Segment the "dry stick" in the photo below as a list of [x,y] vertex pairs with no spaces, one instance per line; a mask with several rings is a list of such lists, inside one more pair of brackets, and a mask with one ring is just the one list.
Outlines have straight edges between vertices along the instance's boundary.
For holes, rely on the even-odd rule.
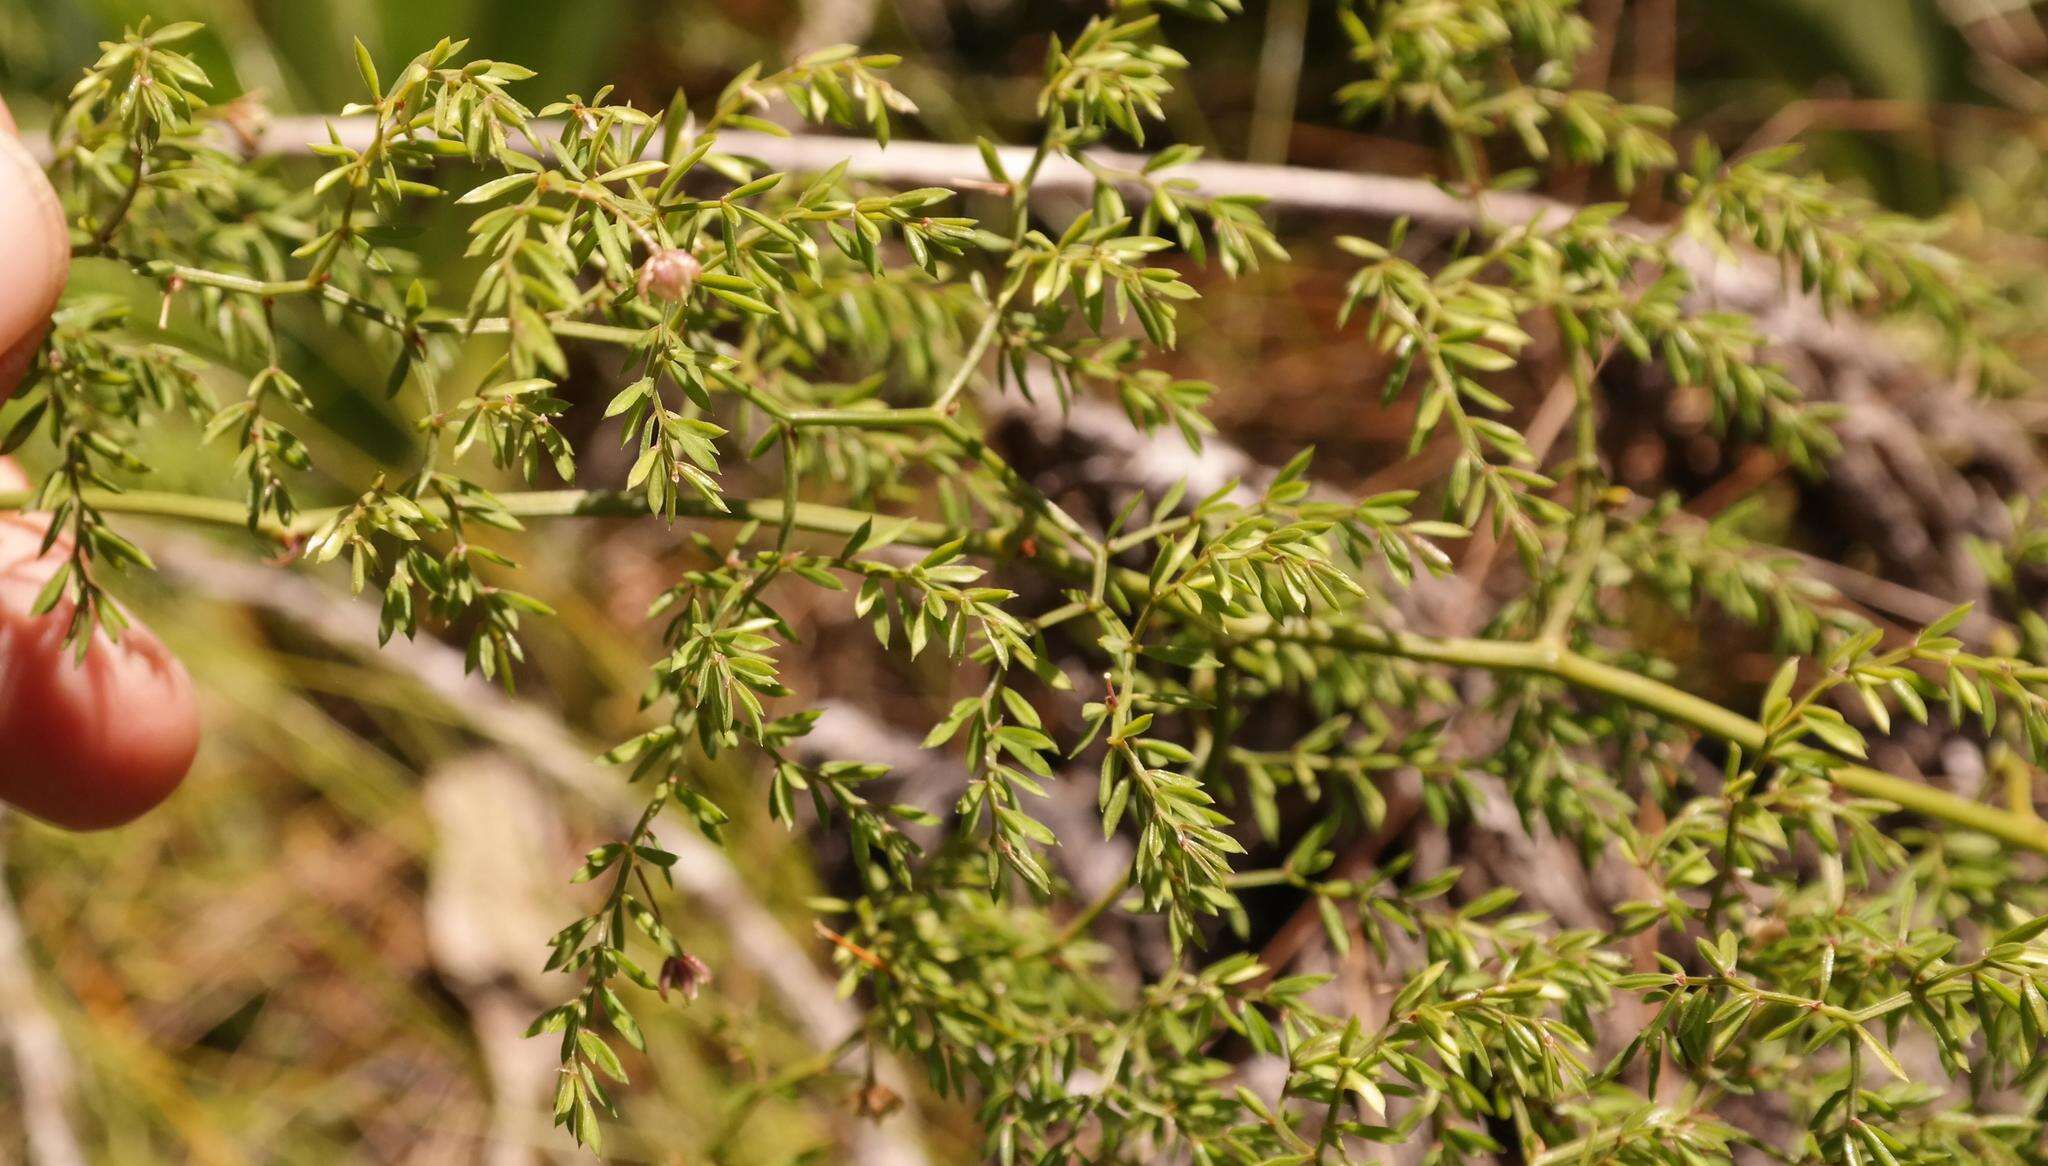
[[[1957,606],[1951,601],[1791,547],[1770,547],[1769,552],[1796,560],[1805,573],[1832,588],[1846,599],[1869,610],[1864,614],[1881,613],[1911,624],[1928,625],[1945,616]],[[1700,530],[1709,526],[1714,517],[1789,469],[1782,459],[1768,451],[1756,450],[1731,474],[1688,503],[1683,511],[1671,516],[1672,524]],[[1991,613],[1974,607],[1952,633],[1979,646],[1995,646],[2003,636],[2017,637],[2019,630]]]
[[[549,780],[617,817],[628,812],[617,777],[593,760],[594,752],[545,709],[513,698],[466,670],[463,652],[437,641],[397,639],[377,650],[375,608],[345,598],[307,578],[229,559],[193,539],[153,540],[152,551],[162,569],[189,590],[277,615],[337,646],[404,673],[473,731],[510,752]],[[680,856],[670,873],[679,889],[711,909],[708,913],[727,933],[735,953],[773,986],[816,1050],[837,1049],[863,1022],[777,919],[755,897],[724,851],[686,828],[664,836],[664,844]],[[898,1126],[861,1123],[855,1129],[855,1159],[865,1166],[917,1166],[927,1160],[915,1134]]]
[[[1905,623],[1921,625],[1933,623],[1954,609],[1953,601],[1792,548],[1771,548],[1772,553],[1780,553],[1799,562],[1802,571],[1828,586],[1847,599],[1870,610],[1890,615]],[[2018,637],[2018,628],[1983,610],[1974,607],[1952,634],[1981,647],[1994,645],[2002,636]]]
[[[1120,468],[1147,467],[1134,476],[1139,485],[1162,490],[1175,475],[1199,484],[1191,492],[1201,494],[1222,488],[1229,478],[1250,478],[1254,460],[1222,438],[1212,438],[1197,455],[1183,445],[1140,433],[1120,411],[1081,400],[1067,419],[1067,430],[1105,449],[1089,459],[1111,461]],[[1796,558],[1808,572],[1853,600],[1917,624],[1932,623],[1955,607],[1949,601],[1790,549],[1769,547],[1770,552]],[[1380,827],[1340,858],[1334,877],[1355,877],[1363,873],[1420,808],[1418,799],[1396,790]],[[1561,435],[1575,399],[1569,374],[1559,377],[1539,407],[1529,429],[1529,442],[1540,462]],[[1270,937],[1260,959],[1270,969],[1285,967],[1312,938],[1321,921],[1311,908],[1300,911]],[[1482,528],[1465,555],[1459,574],[1481,588],[1499,548],[1496,540]],[[1955,631],[1965,638],[1986,645],[2011,627],[1984,612],[1974,611]],[[1060,416],[1047,405],[1038,408],[1005,400],[997,404],[1036,423],[1057,424]],[[1457,611],[1447,625],[1454,631],[1468,631],[1470,606]],[[1704,518],[1679,513],[1673,521],[1704,527]]]
[[[1290,166],[1201,159],[1140,179],[1149,155],[1100,149],[1085,151],[1082,162],[1060,155],[1044,158],[1031,184],[1031,195],[1086,196],[1107,173],[1126,195],[1141,202],[1149,193],[1148,181],[1174,181],[1205,197],[1257,192],[1274,208],[1320,213],[1406,219],[1453,232],[1490,222],[1506,225],[1563,223],[1582,210],[1579,206],[1523,191],[1491,191],[1476,199],[1452,193],[1425,179]],[[1754,253],[1733,257],[1700,244],[1683,243],[1673,253],[1706,296],[1723,305],[1773,309],[1758,324],[1775,342],[1808,347],[1856,367],[1884,367],[1902,359],[1884,337],[1852,319],[1830,319],[1811,298],[1790,290],[1779,265]],[[816,174],[845,161],[850,176],[906,186],[941,186],[987,182],[985,166],[976,146],[899,139],[885,146],[869,140],[810,134],[781,137],[750,131],[723,131],[717,137],[721,152],[753,159],[773,169]],[[275,118],[240,142],[254,155],[300,156],[329,141],[329,127],[342,145],[361,150],[374,139],[374,118],[361,115],[333,118],[298,116]],[[995,149],[1007,173],[1022,174],[1033,164],[1033,148],[1004,145]],[[531,124],[534,138],[544,139],[560,132],[559,121],[537,118]],[[1647,236],[1660,234],[1660,228],[1623,218],[1617,226]],[[29,144],[39,158],[50,158],[49,141],[39,138]]]
[[[1356,879],[1366,874],[1384,849],[1407,828],[1421,810],[1421,795],[1404,790],[1391,791],[1381,824],[1346,850],[1333,867],[1331,878]],[[1533,460],[1541,465],[1563,432],[1574,411],[1576,397],[1573,376],[1568,367],[1557,375],[1539,406],[1527,436]],[[1467,596],[1448,622],[1453,631],[1468,632],[1502,544],[1490,526],[1479,530],[1457,572],[1466,582]],[[1269,979],[1297,958],[1322,926],[1320,911],[1313,896],[1301,904],[1264,945],[1258,958]]]
[[1782,456],[1767,448],[1753,448],[1746,453],[1731,471],[1685,503],[1685,511],[1702,519],[1710,521],[1733,505],[1778,477],[1789,466]]
[[[1219,437],[1207,442],[1199,460],[1180,446],[1154,449],[1159,443],[1137,431],[1119,411],[1105,408],[1078,415],[1086,423],[1078,427],[1087,439],[1111,449],[1119,466],[1159,461],[1144,478],[1172,474],[1177,468],[1164,463],[1170,457],[1180,457],[1179,475],[1201,481],[1203,493],[1221,487],[1223,478],[1242,475],[1253,460]],[[1783,550],[1848,597],[1919,623],[1929,623],[1950,612],[1953,603],[1791,550]],[[1339,859],[1337,878],[1362,874],[1419,809],[1419,801],[1411,796],[1390,798],[1387,816],[1378,829]],[[1529,441],[1538,462],[1544,459],[1570,419],[1576,394],[1568,371],[1553,383],[1529,428]],[[1310,908],[1289,919],[1268,942],[1261,958],[1269,969],[1279,968],[1298,955],[1321,922]],[[1497,540],[1483,529],[1465,556],[1459,574],[1481,588],[1498,551]],[[1983,644],[2007,626],[1983,612],[1973,612],[1956,632]],[[1471,609],[1469,605],[1452,616],[1451,631],[1466,631]],[[1677,519],[1703,525],[1703,520],[1682,513]],[[1016,411],[1038,414],[1025,406],[1010,406]]]
[[11,893],[0,885],[0,1025],[12,1049],[29,1160],[37,1166],[85,1166],[87,1159],[67,1118],[68,1101],[75,1072],[71,1057],[58,1025],[39,1000],[27,950],[27,944]]
[[1263,163],[1284,163],[1288,154],[1302,69],[1309,12],[1309,0],[1273,0],[1269,7],[1258,66],[1250,139],[1247,151],[1250,157]]
[[[1275,207],[1307,211],[1409,218],[1436,227],[1461,230],[1488,215],[1505,222],[1564,221],[1581,208],[1523,192],[1488,192],[1482,208],[1423,179],[1267,164],[1196,160],[1153,178],[1185,180],[1194,192],[1207,196],[1259,192]],[[720,153],[754,159],[776,170],[818,174],[844,162],[850,176],[910,186],[945,185],[950,182],[986,183],[989,177],[977,146],[898,139],[885,146],[868,139],[805,134],[782,137],[753,131],[727,130],[717,134]],[[258,156],[300,156],[328,143],[330,126],[342,146],[361,151],[374,139],[374,121],[368,114],[342,117],[294,116],[275,118],[248,137],[247,153]],[[1032,194],[1085,195],[1091,192],[1099,179],[1089,167],[1062,154],[1044,158],[1032,183]],[[1126,179],[1130,193],[1142,196],[1148,188],[1134,177],[1151,160],[1149,155],[1097,148],[1083,153],[1087,162]],[[1033,147],[1000,146],[995,149],[1007,173],[1027,172],[1036,153]],[[536,119],[530,123],[534,138],[547,139],[562,131],[558,119]],[[47,164],[53,154],[46,138],[30,140],[30,151]],[[519,151],[531,149],[523,139],[510,144]]]
[[[1330,879],[1357,879],[1369,872],[1380,853],[1406,830],[1420,810],[1421,797],[1403,790],[1390,797],[1387,811],[1380,825],[1346,852],[1328,873]],[[1320,910],[1312,894],[1308,900],[1294,911],[1261,948],[1258,960],[1263,969],[1262,979],[1269,981],[1291,964],[1308,946],[1322,927]]]
[[[1477,204],[1419,179],[1282,166],[1200,160],[1173,169],[1172,175],[1209,195],[1258,190],[1276,207],[1317,212],[1407,218],[1446,229],[1468,228],[1488,216],[1503,222],[1563,222],[1579,209],[1569,204],[1522,192],[1492,192]],[[1805,346],[1849,367],[1881,367],[1899,364],[1902,358],[1875,331],[1849,319],[1829,319],[1809,298],[1787,292],[1778,266],[1754,254],[1734,260],[1688,244],[1674,252],[1707,297],[1725,305],[1772,308],[1760,316],[1759,325],[1776,343]],[[718,138],[725,149],[789,171],[822,171],[844,160],[853,175],[911,185],[937,185],[972,177],[984,166],[974,146],[899,140],[885,147],[867,140],[808,135],[784,137],[730,130]],[[375,128],[371,117],[292,117],[274,119],[243,143],[250,153],[284,155],[308,153],[314,142],[326,142],[329,126],[345,145],[366,147]],[[1070,195],[1091,190],[1098,179],[1088,168],[1062,155],[1043,159],[1031,192]],[[1092,164],[1121,172],[1137,172],[1147,159],[1141,155],[1099,149],[1086,155]],[[1032,163],[1033,150],[1003,146],[997,151],[1008,171],[1020,172]],[[570,322],[557,332],[613,340],[607,327]],[[558,132],[559,124],[536,121],[535,136]],[[1886,588],[1857,585],[1864,598],[1881,591],[1900,601]],[[48,158],[49,142],[37,138],[31,148]],[[1125,192],[1141,199],[1148,191],[1137,183]],[[1929,605],[1912,601],[1912,612],[1925,611]]]
[[[1541,465],[1573,416],[1576,400],[1573,376],[1568,368],[1557,375],[1533,417],[1526,434],[1532,462]],[[1473,616],[1502,544],[1490,524],[1478,530],[1460,565],[1458,574],[1466,580],[1469,590],[1465,605],[1447,625],[1452,631],[1467,632],[1473,627]]]

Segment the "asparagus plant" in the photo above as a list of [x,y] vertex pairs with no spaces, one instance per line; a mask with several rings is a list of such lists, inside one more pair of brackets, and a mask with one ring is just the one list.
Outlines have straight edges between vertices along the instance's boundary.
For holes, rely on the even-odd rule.
[[[1978,393],[2017,392],[2025,375],[1979,325],[1997,297],[1928,227],[1832,187],[1783,150],[1730,158],[1673,144],[1671,114],[1573,83],[1590,28],[1571,0],[1352,0],[1341,7],[1356,74],[1335,98],[1356,116],[1412,119],[1444,143],[1443,190],[1471,212],[1455,242],[1422,244],[1404,226],[1288,245],[1350,268],[1345,349],[1367,392],[1411,409],[1413,451],[1447,450],[1426,489],[1353,497],[1317,485],[1306,451],[1264,482],[1129,497],[1106,523],[1010,463],[986,420],[1006,395],[1113,400],[1134,428],[1210,443],[1209,386],[1169,372],[1181,316],[1203,279],[1292,263],[1255,190],[1220,194],[1182,176],[1199,151],[1146,148],[1188,63],[1168,43],[1186,20],[1233,18],[1237,0],[1160,0],[1115,8],[1050,46],[1037,105],[1043,133],[1023,150],[964,149],[956,188],[906,188],[869,167],[772,172],[743,146],[800,119],[883,142],[914,107],[887,79],[893,60],[840,47],[741,74],[713,100],[642,110],[599,92],[538,104],[530,72],[445,41],[395,66],[357,48],[363,90],[300,159],[251,149],[243,103],[212,104],[184,24],[139,28],[89,66],[53,128],[51,159],[78,263],[129,294],[69,297],[6,430],[47,472],[0,506],[46,511],[75,549],[39,601],[80,637],[121,631],[120,572],[150,567],[130,516],[245,528],[258,548],[310,565],[337,561],[381,603],[383,635],[462,637],[471,668],[510,686],[523,670],[522,628],[551,613],[493,544],[494,531],[638,515],[698,554],[661,594],[641,730],[605,755],[645,801],[632,830],[588,854],[589,910],[553,940],[564,1000],[534,1022],[562,1053],[555,1119],[594,1150],[644,1037],[633,1016],[706,975],[677,929],[664,837],[731,821],[692,772],[729,752],[757,764],[767,813],[845,836],[858,874],[845,896],[816,902],[818,943],[867,1017],[847,1046],[893,1051],[972,1113],[990,1161],[1280,1163],[1374,1160],[1373,1143],[1415,1143],[1425,1162],[2040,1162],[2048,967],[2035,770],[2048,722],[2037,636],[1966,644],[1961,609],[1903,638],[1870,624],[1765,549],[1619,488],[1602,450],[1603,372],[1626,360],[1709,402],[1713,426],[1824,477],[1837,413],[1777,363],[1760,321],[1707,295],[1714,265],[1762,265],[1785,298],[1911,347]],[[890,803],[886,767],[804,748],[818,715],[791,687],[792,597],[843,604],[892,654],[941,657],[955,693],[922,742],[959,765],[946,814]],[[1600,926],[1570,926],[1406,853],[1340,864],[1337,855],[1385,824],[1388,783],[1407,773],[1437,822],[1467,821],[1492,797],[1625,885]],[[323,317],[389,364],[381,386],[417,423],[413,461],[379,475],[315,464],[303,434],[316,411],[282,336]],[[1784,661],[1752,710],[1695,696],[1612,598],[1689,613],[1710,607],[1759,627]],[[1389,997],[1363,1010],[1256,956],[1245,893],[1278,886],[1309,904],[1334,955],[1360,944]],[[1402,603],[1477,541],[1512,548],[1528,584],[1475,632],[1442,634]],[[1101,831],[1129,839],[1129,871],[1090,897],[1059,873],[1043,795],[1078,775],[1097,783]],[[1870,741],[1931,717],[1985,742],[2008,781],[1980,790],[1872,767]],[[1616,202],[1523,215],[1514,187],[1566,167],[1666,208],[1650,223]],[[131,438],[153,426],[207,445],[218,490],[154,490]],[[1537,370],[1570,398],[1560,450],[1515,422],[1500,379]],[[628,456],[593,482],[562,420],[592,410]],[[1098,939],[1117,920],[1153,921],[1171,955],[1135,966]],[[1033,198],[1047,167],[1084,168],[1087,197],[1069,205]],[[427,265],[420,223],[467,231],[463,262]],[[2022,505],[2015,543],[1982,548],[2006,572],[2039,552]],[[1309,710],[1310,731],[1275,741],[1268,711]],[[776,1084],[804,1090],[831,1059]]]

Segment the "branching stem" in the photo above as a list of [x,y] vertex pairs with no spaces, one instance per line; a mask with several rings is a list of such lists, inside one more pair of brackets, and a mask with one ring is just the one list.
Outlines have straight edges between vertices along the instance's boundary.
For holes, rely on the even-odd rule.
[[[1654,678],[1594,659],[1552,643],[1421,635],[1351,621],[1249,619],[1231,621],[1225,630],[1236,643],[1285,642],[1402,658],[1457,667],[1548,676],[1584,690],[1613,698],[1753,752],[1763,751],[1768,731],[1755,720]],[[1984,833],[2014,846],[2048,855],[2048,820],[1980,802],[1845,760],[1828,772],[1834,784],[1850,794],[1882,800],[1926,817]],[[940,523],[814,503],[798,503],[789,522],[797,530],[846,537],[872,522],[872,546],[888,542],[930,548],[964,538],[965,549],[983,557],[1015,558],[1017,531],[1005,528],[964,532]],[[170,493],[85,491],[82,500],[103,512],[149,515],[246,529],[249,515],[242,502]],[[645,498],[638,493],[568,489],[509,493],[499,498],[508,513],[518,518],[646,516]],[[779,529],[788,513],[781,499],[728,499],[725,512],[701,500],[680,500],[677,514],[695,520],[758,521]],[[336,511],[325,509],[302,512],[288,526],[266,521],[257,530],[288,543],[313,532]],[[1095,572],[1095,562],[1042,546],[1033,561],[1081,580]],[[1113,583],[1139,597],[1149,594],[1149,583],[1139,571],[1113,569]],[[31,500],[31,491],[0,492],[0,512],[22,509]],[[422,499],[421,507],[435,513],[443,503]]]

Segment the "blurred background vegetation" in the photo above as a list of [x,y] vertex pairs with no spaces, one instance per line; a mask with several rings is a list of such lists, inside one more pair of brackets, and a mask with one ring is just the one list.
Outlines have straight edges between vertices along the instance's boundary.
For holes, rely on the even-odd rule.
[[[74,837],[14,818],[1,827],[18,930],[0,977],[19,1073],[0,1073],[0,1159],[17,1160],[59,1074],[74,1076],[68,1123],[83,1160],[113,1162],[520,1162],[561,1151],[544,1112],[552,1052],[521,1046],[517,1030],[560,989],[537,975],[546,935],[575,913],[574,855],[615,828],[607,778],[579,760],[632,730],[651,633],[640,617],[681,552],[657,524],[591,524],[512,551],[562,615],[534,627],[520,704],[485,701],[459,679],[459,660],[431,643],[380,657],[369,628],[326,590],[212,569],[211,547],[190,543],[132,597],[195,671],[206,703],[209,738],[193,781],[167,810],[114,834]],[[224,100],[240,95],[272,114],[333,111],[359,94],[350,38],[395,63],[448,34],[472,38],[471,52],[535,67],[528,100],[611,85],[643,107],[714,92],[743,66],[846,40],[905,56],[897,81],[921,106],[900,137],[1016,140],[1027,126],[1048,34],[1077,30],[1096,6],[1047,0],[0,0],[0,92],[31,131],[45,121],[99,41],[144,18],[205,20],[196,48]],[[2023,0],[1586,0],[1602,38],[1581,78],[1680,111],[1680,141],[1700,133],[1731,150],[1798,141],[1831,176],[1914,213],[1949,213],[1961,244],[2007,269],[2022,304],[2048,241],[2042,150],[2048,134],[2048,24]],[[621,1162],[891,1161],[860,1123],[902,1099],[860,1075],[804,1090],[835,1017],[822,971],[797,990],[778,980],[774,953],[823,969],[815,937],[744,930],[758,907],[801,924],[801,903],[845,873],[833,838],[789,836],[759,813],[759,777],[732,760],[708,776],[727,806],[749,806],[729,844],[747,879],[744,904],[708,881],[685,899],[690,938],[717,978],[710,992],[662,1010],[610,1154]],[[1402,458],[1408,419],[1375,406],[1375,370],[1329,326],[1345,271],[1322,221],[1282,219],[1296,262],[1230,285],[1207,277],[1178,363],[1223,388],[1213,414],[1226,435],[1257,455],[1280,458],[1313,441],[1323,475],[1348,488],[1414,485],[1428,470]],[[1173,40],[1196,64],[1170,109],[1170,135],[1222,157],[1399,174],[1440,173],[1437,145],[1404,125],[1347,125],[1329,96],[1350,74],[1329,6],[1309,0],[1254,0],[1228,26],[1176,25]],[[1782,474],[1737,475],[1742,460],[1652,417],[1611,437],[1630,485],[1752,504],[1754,531],[1873,573],[1897,571]],[[316,462],[362,476],[409,462],[412,438],[382,398],[383,368],[311,315],[291,328],[293,370],[320,404]],[[884,662],[823,610],[808,628],[803,687],[823,695],[859,693],[871,709],[944,698],[945,679]],[[971,1160],[970,1116],[915,1096],[887,1124],[936,1162]],[[184,432],[160,434],[151,458],[175,489],[208,467]],[[1566,174],[1552,194],[1598,199],[1597,179]],[[81,283],[135,292],[121,277],[87,264]]]

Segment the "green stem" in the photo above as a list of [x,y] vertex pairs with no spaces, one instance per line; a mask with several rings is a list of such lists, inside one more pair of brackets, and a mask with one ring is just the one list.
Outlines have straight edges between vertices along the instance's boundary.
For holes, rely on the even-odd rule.
[[[1764,749],[1768,731],[1755,720],[1665,683],[1549,643],[1421,635],[1362,624],[1255,618],[1229,621],[1228,636],[1239,643],[1286,642],[1476,669],[1550,676],[1586,691],[1611,697],[1755,753]],[[1828,771],[1832,782],[1851,794],[1883,800],[1918,814],[1991,836],[2021,848],[2048,855],[2048,820],[1975,801],[1846,760]],[[963,538],[962,532],[945,524],[813,503],[799,503],[790,522],[797,530],[846,537],[872,522],[876,540],[931,548]],[[164,517],[246,528],[249,514],[241,501],[167,493],[84,490],[83,500],[100,511]],[[646,516],[645,498],[637,493],[566,489],[509,493],[499,500],[517,518]],[[678,504],[680,516],[703,520],[748,521],[779,527],[788,512],[780,499],[727,499],[725,511],[698,499]],[[980,557],[1015,558],[1015,529],[997,528],[964,533],[964,548]],[[259,532],[285,540],[308,535],[338,511],[334,508],[303,512],[286,528],[274,522],[260,524]],[[1033,561],[1076,578],[1089,578],[1097,564],[1051,547],[1040,547]],[[1118,568],[1114,581],[1137,596],[1149,596],[1149,582],[1141,572]],[[31,490],[0,492],[0,512],[21,509],[31,501]],[[423,508],[439,512],[446,504],[426,499]]]
[[882,408],[878,409],[805,409],[789,410],[784,420],[798,428],[859,428],[889,430],[938,427],[942,418],[931,408]]
[[1128,869],[1117,880],[1073,917],[1049,940],[1026,950],[1019,959],[1029,960],[1060,952],[1075,942],[1131,888],[1131,874]]
[[932,404],[932,410],[943,411],[950,409],[977,370],[999,332],[1003,314],[1021,286],[1021,273],[1009,280],[1001,292],[989,306],[986,318],[961,358],[957,367]]
[[[148,152],[140,139],[131,142],[130,157],[132,170],[129,182],[125,186],[118,201],[95,232],[88,250],[95,252],[105,249],[121,226],[132,208],[144,183]],[[138,76],[142,75],[141,65],[138,65]]]
[[[1695,695],[1625,669],[1606,664],[1553,644],[1422,636],[1363,626],[1333,626],[1316,621],[1284,625],[1269,621],[1247,621],[1236,629],[1244,638],[1282,640],[1502,672],[1518,672],[1551,676],[1585,690],[1607,695],[1757,753],[1762,751],[1768,734],[1760,723]],[[2022,848],[2048,854],[2048,823],[2033,815],[2014,813],[1858,764],[1845,763],[1829,769],[1830,780],[1849,793],[1888,801],[1905,809],[1992,836]]]
[[1604,521],[1599,515],[1589,513],[1573,526],[1563,582],[1553,598],[1537,639],[1542,642],[1563,645],[1568,640],[1573,618],[1592,583],[1603,547]]
[[[980,364],[999,332],[1004,311],[1023,286],[1025,272],[1020,268],[1007,280],[1001,291],[990,304],[986,318],[964,354],[958,366],[934,401],[932,409],[943,412],[949,410]],[[1054,150],[1055,128],[1047,125],[1023,175],[1012,183],[1010,206],[1012,248],[1021,245],[1027,233],[1030,219],[1028,213],[1031,188],[1044,163]]]
[[1230,889],[1235,890],[1285,885],[1301,885],[1302,880],[1290,870],[1283,868],[1272,868],[1264,870],[1238,873],[1232,875],[1226,880],[1226,884]]

